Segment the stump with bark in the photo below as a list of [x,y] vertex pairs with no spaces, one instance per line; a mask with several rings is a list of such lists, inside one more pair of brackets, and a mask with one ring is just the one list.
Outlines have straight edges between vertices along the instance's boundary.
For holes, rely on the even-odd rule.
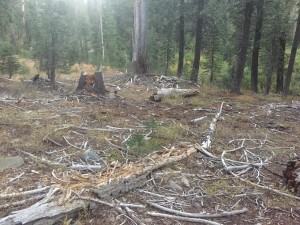
[[81,71],[81,76],[80,76],[76,90],[77,91],[82,94],[93,95],[98,95],[96,96],[103,95],[101,96],[105,95],[105,89],[102,72],[97,72],[94,74],[90,74],[92,75],[82,72]]
[[285,184],[287,188],[288,189],[292,191],[293,190],[295,195],[299,197],[300,197],[300,158],[298,159],[292,160],[287,163],[287,166],[285,170],[283,170],[283,176],[285,180]]

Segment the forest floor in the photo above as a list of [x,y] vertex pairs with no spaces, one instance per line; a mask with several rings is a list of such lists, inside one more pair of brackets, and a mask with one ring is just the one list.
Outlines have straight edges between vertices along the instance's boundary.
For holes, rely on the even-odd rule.
[[[202,143],[206,139],[209,126],[224,101],[223,109],[214,132],[210,152],[218,157],[227,150],[227,158],[234,160],[268,160],[265,167],[248,170],[239,176],[254,183],[291,194],[286,188],[281,176],[287,162],[292,158],[300,155],[300,97],[289,97],[285,99],[278,95],[266,96],[245,93],[239,96],[235,96],[224,90],[207,87],[199,87],[199,94],[193,97],[183,98],[177,96],[165,99],[161,102],[153,102],[149,98],[159,85],[157,76],[120,74],[105,74],[105,83],[112,91],[104,97],[78,96],[75,91],[79,77],[61,76],[59,80],[58,89],[54,91],[44,84],[37,85],[30,82],[18,82],[0,78],[0,158],[19,155],[24,158],[25,163],[20,167],[5,170],[0,173],[0,194],[22,192],[50,185],[59,181],[54,177],[62,176],[66,171],[38,160],[43,158],[53,162],[78,164],[82,162],[82,150],[88,148],[94,150],[109,166],[118,161],[123,164],[137,160],[154,151],[161,151],[190,144]],[[181,161],[155,172],[155,176],[144,187],[130,192],[118,198],[122,203],[143,204],[146,208],[133,208],[133,213],[146,224],[193,224],[195,223],[148,215],[150,211],[166,213],[150,206],[146,202],[156,203],[174,210],[193,213],[207,212],[213,214],[228,211],[247,209],[243,214],[206,219],[223,224],[292,224],[300,224],[300,201],[242,181],[226,171],[220,162],[198,152]],[[101,206],[95,210],[82,212],[76,220],[76,224],[136,224],[127,217],[107,206]],[[0,218],[14,211],[32,205],[36,200],[30,201],[23,197],[8,199],[0,199]],[[26,199],[26,203],[16,206],[11,203]],[[182,82],[181,87],[189,88],[193,85]],[[118,85],[118,95],[112,92]],[[63,224],[73,224],[72,222],[65,220]],[[230,151],[237,148],[244,151]],[[197,122],[192,121],[197,118],[202,118]],[[89,171],[82,171],[76,173],[89,173]]]

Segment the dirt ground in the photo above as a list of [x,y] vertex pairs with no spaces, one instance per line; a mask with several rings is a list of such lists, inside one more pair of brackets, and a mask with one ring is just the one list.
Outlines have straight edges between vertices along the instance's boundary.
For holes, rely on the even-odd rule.
[[[300,97],[294,96],[284,99],[279,95],[264,96],[249,93],[239,96],[233,96],[229,92],[211,87],[197,87],[185,82],[179,82],[179,86],[185,88],[199,88],[199,94],[193,97],[185,98],[178,96],[167,98],[160,102],[153,102],[149,98],[157,88],[166,84],[159,81],[159,76],[149,75],[136,76],[128,74],[104,74],[105,84],[108,91],[106,96],[98,98],[93,96],[78,95],[75,91],[79,77],[61,76],[56,90],[51,90],[47,83],[37,84],[27,81],[11,81],[0,78],[0,157],[19,156],[23,157],[25,162],[21,167],[5,170],[0,173],[0,195],[27,191],[50,185],[58,181],[53,176],[71,172],[45,163],[41,158],[53,162],[69,164],[81,164],[84,157],[82,149],[91,149],[108,165],[113,164],[117,161],[125,164],[139,159],[154,151],[162,151],[166,148],[178,147],[191,144],[202,143],[207,137],[207,132],[212,120],[224,102],[221,114],[214,132],[210,152],[216,156],[220,156],[226,151],[227,158],[240,161],[251,160],[265,163],[264,167],[254,167],[239,176],[254,183],[293,195],[286,187],[281,176],[288,160],[300,156]],[[156,172],[146,185],[140,189],[131,191],[117,199],[123,203],[142,204],[145,208],[134,208],[132,213],[146,224],[195,224],[195,223],[157,216],[150,216],[149,212],[166,213],[146,203],[156,203],[174,210],[192,213],[209,213],[213,214],[229,211],[247,209],[242,214],[207,219],[223,224],[273,224],[300,224],[300,201],[244,182],[227,172],[221,162],[199,152],[179,162]],[[85,210],[76,218],[72,220],[65,219],[61,224],[137,224],[128,217],[107,206],[100,205],[92,210]],[[29,200],[24,197],[0,199],[0,218],[8,215],[12,212],[32,205],[36,200]],[[25,203],[13,207],[13,202],[26,199]],[[92,171],[78,171],[82,174],[98,172]],[[192,121],[197,118],[203,118],[197,122]],[[229,151],[237,148],[241,150]]]

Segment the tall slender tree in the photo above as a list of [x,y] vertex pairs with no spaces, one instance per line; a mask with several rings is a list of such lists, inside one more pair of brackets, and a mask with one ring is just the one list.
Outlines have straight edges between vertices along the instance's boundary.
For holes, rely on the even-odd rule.
[[263,19],[264,0],[257,0],[256,3],[256,9],[257,15],[255,29],[255,34],[253,48],[252,57],[251,76],[251,90],[255,92],[258,92],[258,73],[259,57],[260,45],[262,29]]
[[202,13],[204,6],[204,0],[197,0],[197,21],[195,47],[194,59],[193,64],[190,80],[194,83],[197,83],[200,66],[201,45],[202,41],[203,17]]
[[299,9],[297,22],[296,27],[296,29],[294,37],[292,46],[291,51],[288,67],[286,75],[285,80],[283,91],[283,95],[286,96],[288,96],[291,79],[292,74],[295,60],[297,51],[297,48],[299,44],[300,38],[300,11]]
[[281,34],[279,38],[279,43],[277,65],[277,72],[276,89],[276,93],[279,93],[283,91],[284,77],[284,69],[285,57],[286,39],[286,34],[285,32],[281,32]]
[[234,85],[232,91],[232,92],[237,94],[241,94],[240,90],[243,77],[244,69],[246,61],[247,51],[249,43],[249,39],[251,23],[251,19],[253,11],[254,5],[254,0],[247,0],[245,4],[244,15],[244,19],[242,33],[242,37],[238,54],[236,69],[234,80]]
[[146,73],[148,69],[147,60],[147,32],[148,28],[147,23],[147,0],[134,0],[134,38],[133,55],[132,59],[133,69],[134,73],[143,74],[141,73]]
[[185,20],[184,16],[185,8],[185,0],[180,0],[179,11],[180,11],[179,26],[179,55],[178,60],[177,77],[179,78],[183,77],[182,76],[184,61],[184,57],[185,39]]
[[272,85],[272,78],[276,62],[277,62],[278,54],[278,49],[276,39],[274,34],[271,42],[268,56],[268,60],[266,69],[266,73],[265,88],[264,94],[267,95],[270,93]]

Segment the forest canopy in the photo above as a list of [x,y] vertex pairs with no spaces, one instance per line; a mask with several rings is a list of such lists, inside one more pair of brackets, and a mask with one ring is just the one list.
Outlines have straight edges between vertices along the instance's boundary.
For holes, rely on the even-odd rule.
[[300,77],[299,73],[300,59],[297,55],[297,49],[300,38],[300,32],[298,14],[300,3],[296,0],[244,0],[240,1],[218,0],[112,0],[13,0],[0,2],[0,69],[2,74],[7,74],[11,78],[14,73],[28,73],[26,66],[19,62],[19,58],[31,58],[37,62],[38,70],[46,72],[54,83],[56,70],[67,74],[74,63],[82,63],[93,64],[100,69],[103,65],[125,71],[132,69],[135,40],[137,39],[135,25],[135,8],[139,2],[145,2],[145,9],[138,14],[146,20],[146,43],[147,51],[144,72],[174,76],[204,84],[212,83],[221,87],[230,89],[236,93],[241,93],[240,89],[246,89],[267,94],[271,92],[290,94],[300,94]]

